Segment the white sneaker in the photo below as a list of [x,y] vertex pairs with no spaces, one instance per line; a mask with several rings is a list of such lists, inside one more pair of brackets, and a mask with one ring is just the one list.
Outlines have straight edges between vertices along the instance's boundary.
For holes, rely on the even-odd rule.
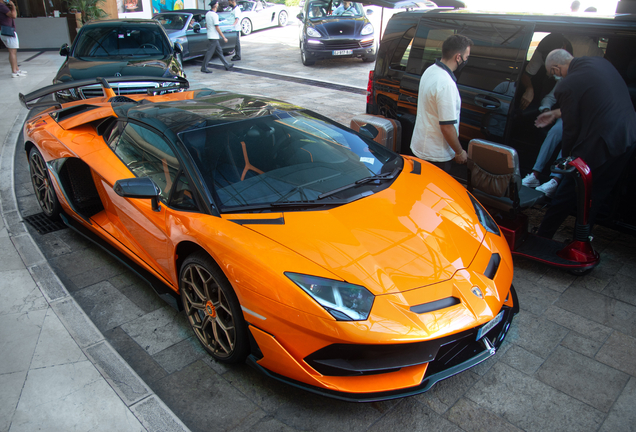
[[27,75],[27,71],[22,70],[18,70],[17,74],[18,73],[22,75]]
[[17,73],[12,73],[12,77],[15,78],[26,76],[26,75],[21,74],[20,72],[15,72]]
[[539,180],[535,175],[533,171],[526,176],[524,178],[522,181],[522,185],[527,187],[534,188],[538,187],[541,184]]
[[536,190],[542,192],[548,197],[553,197],[558,187],[559,183],[553,178],[552,179],[536,188]]

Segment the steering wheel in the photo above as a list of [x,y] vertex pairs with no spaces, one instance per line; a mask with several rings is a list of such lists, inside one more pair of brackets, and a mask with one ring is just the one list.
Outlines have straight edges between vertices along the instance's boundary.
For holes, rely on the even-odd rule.
[[151,48],[157,50],[155,51],[159,51],[158,47],[150,43],[144,43],[138,48],[140,49],[147,48]]

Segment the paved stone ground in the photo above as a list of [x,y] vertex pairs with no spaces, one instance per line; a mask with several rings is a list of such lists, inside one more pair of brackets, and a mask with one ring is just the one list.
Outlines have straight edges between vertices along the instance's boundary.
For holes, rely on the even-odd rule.
[[[515,261],[515,283],[521,307],[505,343],[492,359],[436,385],[429,393],[398,400],[368,404],[345,403],[310,394],[262,376],[246,365],[224,366],[209,358],[197,343],[184,318],[162,302],[145,283],[104,252],[68,229],[44,235],[33,232],[34,238],[66,287],[115,349],[191,430],[330,431],[338,429],[353,431],[416,430],[471,431],[636,431],[636,265],[636,243],[634,237],[600,227],[596,231],[595,246],[602,252],[602,264],[586,277],[579,277],[527,261]],[[218,69],[209,77],[197,72],[200,65],[193,61],[186,68],[194,87],[220,88],[275,97],[316,110],[343,123],[364,110],[365,96],[268,78],[259,78]],[[364,88],[369,65],[344,60],[347,67],[332,61],[309,70],[300,64],[297,47],[285,33],[294,29],[273,29],[244,38],[244,59],[238,67],[264,69],[285,74],[308,74],[314,79],[344,74],[348,85]],[[15,187],[23,216],[40,212],[33,197],[24,153],[16,152]],[[562,238],[571,235],[571,224],[558,233]],[[271,44],[260,45],[266,36]]]

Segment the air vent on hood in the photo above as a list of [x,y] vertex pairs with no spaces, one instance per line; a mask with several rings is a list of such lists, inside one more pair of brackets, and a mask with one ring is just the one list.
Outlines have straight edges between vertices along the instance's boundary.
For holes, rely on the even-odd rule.
[[455,297],[450,297],[442,299],[410,307],[410,311],[419,314],[430,312],[450,307],[461,303],[460,299]]
[[495,276],[496,274],[501,261],[500,255],[497,253],[492,254],[492,255],[487,267],[483,275],[492,280]]

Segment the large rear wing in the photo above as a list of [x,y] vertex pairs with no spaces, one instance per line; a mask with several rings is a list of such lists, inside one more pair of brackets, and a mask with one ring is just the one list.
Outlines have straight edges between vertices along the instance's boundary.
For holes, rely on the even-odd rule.
[[54,97],[52,99],[40,100],[45,97],[66,90],[89,86],[101,85],[105,96],[109,97],[113,97],[117,96],[110,84],[115,83],[146,82],[156,82],[160,86],[147,89],[147,94],[152,96],[158,93],[171,92],[188,89],[190,83],[184,78],[169,78],[142,76],[135,76],[133,77],[98,77],[89,79],[69,81],[44,87],[40,89],[25,95],[20,92],[19,97],[21,104],[29,110],[38,107],[61,106],[60,102],[56,101]]

